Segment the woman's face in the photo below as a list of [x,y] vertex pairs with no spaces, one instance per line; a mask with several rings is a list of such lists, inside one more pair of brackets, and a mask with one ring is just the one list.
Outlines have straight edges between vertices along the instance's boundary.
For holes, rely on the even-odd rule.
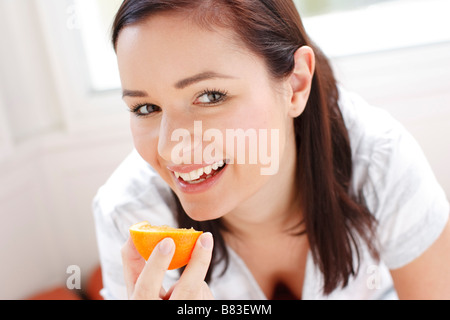
[[165,14],[152,17],[145,22],[124,28],[117,42],[117,54],[125,102],[131,110],[131,128],[135,146],[140,155],[151,165],[176,193],[189,216],[199,221],[219,218],[243,205],[251,199],[268,200],[267,196],[282,192],[283,184],[281,180],[290,177],[295,166],[295,149],[293,119],[289,114],[290,91],[286,83],[271,80],[263,60],[253,54],[233,39],[233,32],[204,30],[181,16]]

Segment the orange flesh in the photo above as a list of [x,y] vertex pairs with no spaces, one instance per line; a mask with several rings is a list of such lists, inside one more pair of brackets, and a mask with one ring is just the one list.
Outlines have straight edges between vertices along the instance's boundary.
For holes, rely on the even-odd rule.
[[145,221],[136,224],[130,227],[130,235],[137,250],[144,259],[148,260],[153,250],[159,242],[165,238],[172,238],[176,246],[174,255],[170,264],[169,269],[170,270],[176,269],[185,266],[189,261],[198,237],[204,232],[194,230],[193,228],[189,229],[179,229],[166,226],[154,226]]

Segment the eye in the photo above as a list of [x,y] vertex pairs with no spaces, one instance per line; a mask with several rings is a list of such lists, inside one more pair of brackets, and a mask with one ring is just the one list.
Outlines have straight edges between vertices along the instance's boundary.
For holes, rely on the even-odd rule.
[[151,114],[156,112],[161,111],[161,108],[155,105],[149,104],[142,104],[144,105],[139,105],[131,109],[132,112],[138,116],[147,116]]
[[210,105],[219,103],[225,100],[227,93],[216,90],[208,90],[204,92],[195,100],[194,104],[199,104]]

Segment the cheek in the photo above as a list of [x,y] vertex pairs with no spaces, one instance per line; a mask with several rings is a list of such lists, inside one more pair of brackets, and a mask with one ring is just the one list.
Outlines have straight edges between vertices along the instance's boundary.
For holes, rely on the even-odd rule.
[[258,157],[258,165],[253,167],[251,172],[259,177],[254,176],[256,183],[263,184],[268,181],[268,177],[278,173],[281,164],[285,161],[287,144],[292,145],[287,141],[294,135],[291,126],[292,119],[287,116],[286,109],[286,102],[278,96],[274,94],[268,94],[255,100],[251,106],[251,117],[248,122],[251,127],[255,128],[258,132],[258,145],[256,146]]
[[224,119],[223,123],[227,129],[242,129],[246,130],[251,129],[257,130],[262,129],[279,128],[279,123],[280,115],[282,112],[282,106],[278,106],[274,99],[268,95],[259,95],[256,91],[254,94],[241,101],[237,102],[237,105],[233,107],[233,112],[229,114]]
[[[289,120],[285,112],[284,102],[269,94],[265,95],[255,94],[251,98],[241,101],[235,112],[227,118],[226,125],[228,129],[233,129],[234,134],[241,130],[237,135],[241,141],[245,141],[245,149],[238,147],[239,143],[234,140],[234,153],[230,154],[227,146],[227,156],[233,160],[235,171],[239,176],[240,182],[250,190],[252,185],[261,186],[267,179],[267,175],[272,175],[277,173],[283,157],[288,135],[290,131]],[[251,140],[248,136],[252,136]]]
[[[269,94],[265,95],[256,95],[242,107],[233,124],[233,128],[240,128],[253,131],[257,135],[258,145],[253,147],[259,148],[257,150],[262,152],[265,150],[259,150],[265,146],[268,152],[273,148],[282,149],[286,139],[286,135],[289,130],[288,126],[289,120],[287,116],[286,117],[284,102]],[[274,146],[271,145],[272,142],[276,142]],[[261,145],[261,141],[267,142]]]
[[158,152],[158,130],[148,125],[143,124],[141,120],[133,119],[130,122],[131,131],[135,148],[144,160],[152,166],[155,170],[159,171]]

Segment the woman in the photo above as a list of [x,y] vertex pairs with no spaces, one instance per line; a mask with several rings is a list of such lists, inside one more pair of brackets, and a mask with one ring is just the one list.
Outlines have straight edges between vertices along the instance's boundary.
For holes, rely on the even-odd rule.
[[[100,190],[95,201],[95,212],[102,265],[105,297],[141,299],[262,299],[267,298],[326,299],[450,298],[450,244],[449,205],[420,150],[410,135],[386,113],[365,104],[361,99],[338,88],[328,61],[308,39],[292,0],[210,0],[198,1],[176,0],[125,0],[117,14],[113,28],[113,42],[117,55],[123,90],[123,98],[131,112],[131,128],[136,149]],[[166,270],[175,249],[172,239],[164,239],[146,263],[137,253],[128,236],[127,227],[144,219],[151,223],[194,228],[205,231],[197,243],[188,266],[182,272]]]

